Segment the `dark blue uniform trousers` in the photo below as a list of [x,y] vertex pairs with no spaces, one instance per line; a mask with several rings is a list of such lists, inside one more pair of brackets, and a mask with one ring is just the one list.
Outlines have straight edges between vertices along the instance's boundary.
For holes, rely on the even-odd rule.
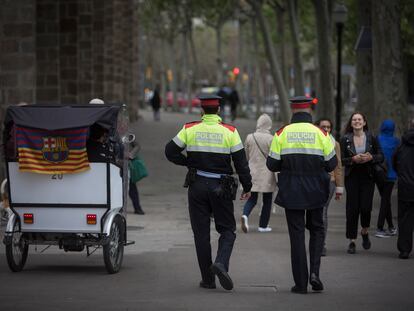
[[314,273],[319,277],[320,261],[324,241],[323,206],[321,208],[305,210],[291,209],[285,208],[285,211],[290,239],[291,247],[291,262],[293,275],[295,284],[302,289],[307,288],[309,275],[308,270],[306,249],[305,242],[305,227],[309,230],[310,234],[309,245],[310,269],[310,273]]
[[400,252],[406,252],[411,253],[413,245],[414,220],[414,202],[410,202],[406,201],[398,200],[398,238],[397,247]]
[[222,263],[228,271],[230,258],[236,237],[235,231],[236,229],[236,224],[234,216],[234,209],[232,200],[221,198],[218,194],[220,187],[219,179],[209,178],[197,176],[195,181],[189,187],[188,193],[189,207],[189,213],[192,227],[199,266],[203,281],[210,282],[214,281],[214,276],[209,269],[212,263],[212,259],[210,237],[210,216],[213,215],[216,229],[220,236],[218,246],[217,255],[215,261],[217,263]]

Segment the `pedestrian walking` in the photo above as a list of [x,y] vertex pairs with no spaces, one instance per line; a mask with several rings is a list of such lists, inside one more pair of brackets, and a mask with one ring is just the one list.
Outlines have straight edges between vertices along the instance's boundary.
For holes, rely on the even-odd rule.
[[159,86],[156,86],[156,87],[153,92],[153,95],[150,101],[153,111],[153,115],[154,121],[160,121],[160,115],[161,99],[159,91]]
[[341,153],[339,144],[332,135],[331,132],[333,128],[333,124],[331,120],[327,118],[320,118],[315,124],[322,129],[328,133],[335,148],[335,152],[337,156],[338,163],[336,167],[330,174],[331,179],[330,182],[330,190],[328,199],[326,203],[323,208],[324,235],[324,245],[322,251],[322,256],[326,256],[327,252],[326,243],[327,232],[328,226],[328,209],[332,198],[335,193],[335,200],[340,200],[343,193],[344,188],[343,173],[342,163],[340,159],[340,155]]
[[241,227],[243,232],[247,233],[249,230],[249,225],[248,218],[251,212],[257,203],[259,193],[262,193],[263,203],[258,230],[260,232],[269,232],[273,229],[268,226],[271,210],[273,193],[276,188],[276,183],[275,174],[269,171],[266,166],[266,159],[269,152],[273,136],[269,133],[272,126],[272,120],[267,114],[263,114],[257,119],[256,131],[248,135],[245,142],[245,149],[252,178],[252,183],[251,196],[244,205],[243,214],[241,218]]
[[[137,182],[133,182],[133,181],[130,173],[129,180],[129,189],[128,193],[133,205],[134,211],[135,214],[144,215],[145,213],[142,208],[140,202],[139,193],[137,185]],[[130,145],[132,148],[129,153],[129,161],[133,160],[137,157],[140,150],[140,146],[138,143],[132,142]]]
[[[400,140],[394,136],[395,124],[392,120],[384,120],[381,126],[378,140],[385,158],[386,170],[387,173],[384,180],[375,180],[381,197],[380,209],[377,222],[377,230],[375,236],[381,238],[393,236],[397,234],[397,230],[393,223],[391,205],[391,197],[393,189],[397,176],[392,163],[392,158],[395,151],[400,144]],[[388,231],[384,230],[385,221],[387,221],[388,227]]]
[[350,254],[356,254],[356,246],[355,242],[358,234],[358,223],[360,218],[361,225],[362,247],[366,250],[371,249],[371,242],[369,238],[369,231],[374,190],[374,165],[382,163],[384,159],[382,151],[377,139],[368,130],[368,124],[365,115],[359,112],[356,112],[351,115],[346,126],[345,133],[341,140],[341,151],[342,163],[345,167],[346,210],[346,238],[350,240],[347,252]]
[[237,109],[240,100],[239,97],[237,90],[233,87],[229,95],[228,99],[230,103],[231,111],[231,118],[233,122],[237,117]]
[[219,104],[220,109],[219,110],[219,114],[222,119],[222,120],[227,121],[228,116],[227,113],[228,110],[226,108],[228,104],[229,100],[229,96],[231,91],[231,89],[224,84],[219,88],[219,89],[216,95],[220,97]]
[[[295,284],[290,291],[294,293],[307,294],[308,280],[314,291],[320,291],[324,289],[323,284],[319,278],[320,260],[324,240],[323,207],[328,201],[330,177],[328,173],[337,166],[337,160],[331,139],[327,133],[312,124],[312,107],[314,102],[312,98],[301,96],[290,99],[293,116],[290,124],[278,130],[274,136],[267,161],[267,167],[274,172],[279,172],[278,179],[279,190],[276,198],[275,203],[285,208],[291,247],[291,260],[293,276]],[[310,231],[309,247],[310,267],[310,275],[308,270],[305,240],[305,227]]]
[[[237,129],[233,126],[221,122],[221,118],[217,114],[219,110],[219,97],[214,95],[201,97],[202,116],[201,121],[187,123],[175,137],[166,145],[165,153],[168,160],[178,165],[187,166],[189,170],[186,180],[188,188],[189,211],[192,229],[194,237],[197,256],[202,279],[199,287],[211,289],[216,287],[215,276],[216,274],[223,288],[230,291],[233,287],[233,282],[228,273],[230,258],[236,236],[235,232],[236,228],[233,201],[236,195],[237,183],[233,176],[232,160],[243,189],[240,199],[248,199],[250,195],[250,190],[252,186],[250,173],[244,149]],[[213,215],[216,229],[220,235],[217,253],[214,264],[212,260],[210,238],[210,215]],[[185,149],[187,155],[182,154]]]
[[414,218],[414,160],[414,118],[410,122],[409,130],[402,136],[402,142],[395,154],[393,161],[393,166],[397,173],[398,179],[398,240],[397,245],[399,252],[399,258],[404,259],[408,259],[412,250],[413,244]]

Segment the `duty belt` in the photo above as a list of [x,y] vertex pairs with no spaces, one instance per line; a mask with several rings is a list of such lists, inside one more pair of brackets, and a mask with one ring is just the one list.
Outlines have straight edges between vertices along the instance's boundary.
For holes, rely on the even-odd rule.
[[203,177],[211,178],[220,179],[223,175],[215,173],[208,172],[200,170],[197,169],[197,170],[196,174]]

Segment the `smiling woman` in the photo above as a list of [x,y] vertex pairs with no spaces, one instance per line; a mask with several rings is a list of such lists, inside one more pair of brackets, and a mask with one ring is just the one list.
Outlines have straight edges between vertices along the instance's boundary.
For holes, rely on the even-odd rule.
[[342,162],[345,167],[345,187],[347,191],[346,204],[346,237],[351,240],[347,252],[353,255],[356,251],[355,241],[358,233],[358,219],[361,218],[361,235],[363,240],[362,245],[364,249],[369,250],[371,245],[368,234],[370,223],[374,190],[375,185],[374,180],[374,165],[382,162],[384,158],[382,151],[377,139],[368,130],[367,120],[364,114],[356,112],[351,115],[348,121],[345,131],[345,135],[341,140],[341,152]]

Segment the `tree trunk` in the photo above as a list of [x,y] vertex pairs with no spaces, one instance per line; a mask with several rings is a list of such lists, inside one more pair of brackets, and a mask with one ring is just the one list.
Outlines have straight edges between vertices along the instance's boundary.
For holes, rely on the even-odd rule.
[[160,61],[161,68],[160,73],[161,71],[160,77],[161,89],[161,93],[162,105],[164,105],[164,109],[167,109],[167,86],[168,82],[167,78],[166,80],[168,67],[167,62],[167,52],[166,43],[164,39],[160,39],[161,55],[161,63]]
[[261,82],[261,75],[260,64],[258,54],[259,56],[259,45],[257,35],[256,17],[254,15],[251,20],[252,30],[253,47],[254,49],[253,53],[254,57],[253,60],[253,69],[254,87],[256,114],[256,120],[261,114],[263,103],[263,88]]
[[[372,63],[372,49],[356,49],[356,72],[357,104],[357,110],[365,114],[371,126],[375,126],[377,117],[376,114],[377,109],[376,108],[377,103],[374,99]],[[371,27],[371,0],[366,0],[364,1],[358,1],[358,27],[361,32],[362,27]]]
[[378,123],[387,118],[391,118],[396,122],[397,128],[397,132],[402,133],[406,122],[407,110],[407,95],[405,91],[404,82],[401,42],[401,31],[400,27],[401,15],[401,1],[377,0],[372,2],[372,53],[373,59],[374,97],[379,113]]
[[217,69],[216,76],[216,84],[217,86],[221,86],[223,82],[222,76],[222,39],[221,32],[222,28],[221,26],[217,26],[215,30],[216,30],[216,49],[217,55],[216,62],[217,66],[216,71]]
[[188,42],[189,34],[187,31],[183,33],[183,61],[184,59],[183,68],[183,77],[182,84],[183,96],[187,103],[188,108],[188,112],[190,113],[192,108],[191,101],[191,84],[189,70],[188,54],[189,50],[189,46]]
[[194,42],[193,33],[193,29],[191,26],[189,29],[188,35],[188,39],[190,44],[190,48],[192,57],[192,65],[193,73],[192,75],[194,80],[197,81],[198,77],[198,60]]
[[263,15],[262,10],[261,3],[259,3],[255,0],[249,0],[249,2],[252,7],[253,8],[259,23],[263,38],[266,52],[269,63],[271,70],[271,74],[274,82],[276,86],[279,98],[280,105],[282,118],[281,118],[283,122],[288,122],[290,119],[290,107],[287,93],[276,55],[273,44],[272,42],[268,24],[266,20]]
[[333,85],[332,80],[331,64],[330,43],[329,21],[327,0],[314,0],[314,4],[316,13],[317,27],[318,50],[319,70],[319,90],[317,96],[319,100],[318,107],[318,114],[333,119],[334,115]]
[[294,83],[295,95],[300,96],[304,95],[304,81],[303,70],[302,59],[300,51],[301,50],[300,45],[300,35],[298,22],[297,9],[293,1],[287,1],[288,5],[290,19],[290,27],[292,38],[292,46],[294,54]]
[[171,51],[175,51],[174,41],[171,37],[169,41],[168,39],[170,53],[168,53],[170,57],[170,68],[172,72],[172,81],[170,81],[171,90],[173,97],[173,101],[172,105],[173,111],[179,111],[179,108],[177,98],[177,79],[178,81],[177,67],[175,55],[175,53],[171,53]]
[[285,86],[287,85],[288,81],[288,70],[286,64],[287,64],[286,59],[286,55],[285,34],[285,27],[284,18],[285,14],[283,9],[279,8],[275,8],[277,19],[277,28],[280,40],[280,44],[279,46],[280,52],[281,68],[283,79]]
[[[243,36],[244,32],[242,24],[240,20],[238,20],[238,42],[237,57],[237,61],[236,66],[242,70],[243,70],[244,50],[244,45]],[[239,75],[235,77],[235,87],[239,92],[240,94],[240,88],[241,84],[240,73]],[[241,95],[240,97],[240,104],[238,105],[238,109],[240,109],[243,103],[243,100]]]

